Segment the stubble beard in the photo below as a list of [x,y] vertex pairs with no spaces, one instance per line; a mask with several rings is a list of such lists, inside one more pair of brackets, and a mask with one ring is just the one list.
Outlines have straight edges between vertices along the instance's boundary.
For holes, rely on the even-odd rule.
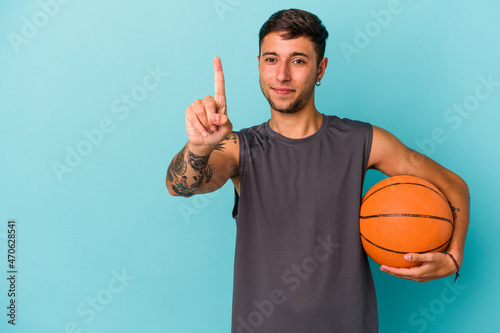
[[272,109],[279,112],[289,114],[295,113],[301,110],[307,103],[313,94],[314,92],[314,83],[309,86],[307,90],[304,91],[292,101],[289,105],[282,107],[278,107],[271,97],[269,91],[271,88],[265,90],[262,80],[259,78],[261,89],[265,97],[269,103]]

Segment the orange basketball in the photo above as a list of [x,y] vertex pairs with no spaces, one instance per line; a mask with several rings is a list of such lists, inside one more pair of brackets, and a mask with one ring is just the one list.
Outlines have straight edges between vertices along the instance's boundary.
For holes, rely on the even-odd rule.
[[453,215],[449,203],[445,197],[433,184],[414,176],[395,176],[383,180],[373,186],[363,197],[360,212],[360,231],[362,244],[367,254],[377,263],[394,267],[411,267],[421,264],[404,260],[404,254],[409,253],[444,252],[448,246],[453,232]]

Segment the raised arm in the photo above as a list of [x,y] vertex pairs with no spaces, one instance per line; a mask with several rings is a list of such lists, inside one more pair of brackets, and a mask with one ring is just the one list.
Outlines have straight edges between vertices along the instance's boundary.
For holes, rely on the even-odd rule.
[[188,197],[195,194],[211,192],[219,188],[226,183],[228,179],[237,177],[239,148],[237,135],[232,132],[232,125],[227,116],[224,77],[220,59],[217,56],[214,60],[214,72],[215,92],[214,96],[208,96],[201,100],[197,100],[186,109],[186,131],[188,135],[188,142],[184,147],[173,159],[167,171],[166,185],[171,195]]
[[[448,248],[446,252],[451,253],[456,259],[460,268],[462,263],[465,242],[469,221],[469,192],[467,184],[457,175],[426,156],[408,148],[389,132],[374,126],[373,131],[373,141],[368,166],[379,170],[389,176],[402,175],[411,175],[425,179],[438,187],[449,201],[454,214],[454,232]],[[456,266],[448,255],[441,253],[405,254],[406,260],[424,263],[422,265],[410,268],[395,268],[382,265],[381,270],[398,277],[424,282],[448,276],[456,273]]]

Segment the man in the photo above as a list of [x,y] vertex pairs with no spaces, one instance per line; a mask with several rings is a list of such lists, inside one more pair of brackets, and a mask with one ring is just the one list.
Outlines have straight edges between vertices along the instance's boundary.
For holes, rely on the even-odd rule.
[[406,174],[423,178],[436,185],[447,197],[455,214],[455,230],[448,249],[449,255],[441,253],[407,254],[404,259],[422,263],[419,267],[399,268],[381,266],[381,270],[398,277],[423,282],[455,274],[461,264],[468,223],[469,196],[467,186],[461,178],[430,159],[408,148],[386,130],[365,123],[322,114],[315,107],[315,86],[320,84],[328,64],[324,54],[328,33],[316,15],[299,10],[285,10],[273,14],[260,30],[258,65],[261,89],[271,108],[271,118],[267,123],[232,133],[232,123],[228,120],[222,66],[219,58],[214,59],[215,81],[215,95],[194,102],[186,111],[187,144],[174,158],[167,172],[167,186],[170,193],[187,197],[216,190],[231,179],[236,191],[234,214],[237,223],[232,326],[232,332],[378,332],[378,321],[375,291],[368,261],[360,243],[359,230],[359,209],[364,176],[367,168],[375,168],[389,176]]

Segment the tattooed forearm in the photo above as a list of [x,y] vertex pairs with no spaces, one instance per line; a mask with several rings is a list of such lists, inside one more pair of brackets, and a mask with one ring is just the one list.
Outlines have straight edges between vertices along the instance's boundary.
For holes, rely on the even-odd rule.
[[182,175],[186,173],[187,168],[187,164],[184,158],[186,147],[186,145],[178,154],[175,158],[172,164],[172,170],[175,174],[180,175]]
[[[174,158],[167,171],[167,180],[171,185],[172,190],[181,196],[188,197],[192,196],[201,185],[206,175],[210,174],[204,169],[207,167],[209,156],[202,156],[192,153],[188,148],[184,147]],[[187,151],[187,157],[186,154],[186,149]]]
[[209,183],[214,173],[214,165],[210,163],[206,166],[205,173],[206,183]]
[[185,197],[189,197],[193,195],[196,189],[194,189],[190,186],[187,186],[187,185],[186,181],[187,177],[183,175],[180,181],[174,180],[172,187],[173,190],[178,194]]
[[171,166],[169,166],[169,168],[167,170],[167,181],[171,183],[174,181],[174,177]]
[[188,149],[188,162],[191,167],[196,171],[202,171],[207,165],[210,155],[202,156],[195,154]]
[[203,181],[204,177],[204,173],[203,172],[199,174],[201,175],[195,176],[192,178],[196,181],[192,185],[193,188],[199,188],[201,185]]

